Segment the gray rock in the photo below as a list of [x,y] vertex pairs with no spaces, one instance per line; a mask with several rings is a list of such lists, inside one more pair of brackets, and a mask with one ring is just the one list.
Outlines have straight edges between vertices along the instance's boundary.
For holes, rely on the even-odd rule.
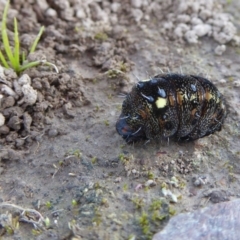
[[49,130],[48,135],[50,137],[56,137],[58,134],[58,130],[54,128],[53,128]]
[[192,239],[203,240],[215,240],[224,239],[239,240],[240,232],[240,199],[230,201],[217,204],[192,212],[188,213],[183,213],[171,218],[167,226],[160,232],[154,235],[153,240],[186,240]]
[[30,132],[30,127],[32,123],[32,118],[28,112],[25,112],[23,115],[23,121],[24,129],[28,132]]
[[10,118],[7,124],[7,126],[11,128],[12,129],[16,130],[17,132],[21,127],[21,121],[18,116],[14,116]]
[[8,134],[10,130],[8,126],[4,125],[0,127],[0,135],[3,134],[3,135],[7,135]]
[[1,108],[3,109],[14,106],[15,102],[15,100],[13,96],[6,96],[8,97],[3,97],[1,101]]

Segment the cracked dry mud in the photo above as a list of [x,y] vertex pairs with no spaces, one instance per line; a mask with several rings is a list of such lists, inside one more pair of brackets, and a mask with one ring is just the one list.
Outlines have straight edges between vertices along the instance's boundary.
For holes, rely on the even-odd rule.
[[[203,1],[199,9],[190,1],[178,6],[171,1],[90,1],[32,1],[12,1],[8,16],[8,27],[12,30],[13,17],[17,16],[22,48],[27,49],[43,24],[46,28],[33,59],[44,58],[58,66],[59,74],[47,66],[42,66],[25,71],[31,81],[31,86],[37,93],[37,100],[32,104],[26,103],[23,92],[18,92],[15,85],[20,79],[12,70],[5,70],[1,75],[0,86],[16,90],[13,95],[1,91],[1,112],[6,122],[0,128],[0,214],[0,236],[4,239],[149,239],[166,225],[172,215],[191,211],[223,201],[227,201],[239,198],[240,186],[240,153],[239,149],[240,129],[239,95],[240,63],[237,31],[239,31],[239,16],[240,4],[236,1],[223,5],[214,1],[209,5],[210,11]],[[229,105],[229,114],[222,131],[208,137],[189,143],[182,143],[162,141],[141,142],[128,146],[115,130],[115,123],[121,111],[122,95],[126,94],[137,81],[136,77],[142,80],[163,71],[182,72],[188,74],[199,74],[210,79],[224,95]],[[196,34],[196,29],[209,32],[209,23],[216,34],[202,37]],[[39,216],[31,212],[23,213],[23,209],[36,209],[44,219],[42,223],[38,225]],[[229,28],[223,29],[217,25],[224,20]],[[229,12],[233,19],[224,17],[221,12]],[[195,17],[195,22],[187,22],[192,13]],[[5,6],[1,3],[1,14]],[[202,24],[197,20],[202,16]],[[15,223],[19,221],[19,228]]]

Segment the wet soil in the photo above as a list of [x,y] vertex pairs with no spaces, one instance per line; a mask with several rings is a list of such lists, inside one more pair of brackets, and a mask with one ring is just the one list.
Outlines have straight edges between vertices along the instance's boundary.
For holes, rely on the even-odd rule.
[[[0,235],[3,239],[151,239],[152,235],[162,229],[172,215],[193,210],[219,202],[240,198],[240,153],[239,149],[240,137],[240,98],[239,91],[240,67],[239,47],[227,43],[227,50],[220,56],[213,53],[219,43],[208,37],[201,38],[197,44],[192,45],[183,41],[170,40],[159,30],[160,20],[136,22],[129,13],[127,0],[125,9],[126,19],[122,17],[118,24],[110,25],[96,21],[89,25],[69,16],[57,1],[47,1],[48,7],[54,10],[46,15],[40,4],[34,4],[30,1],[14,1],[9,12],[18,18],[20,34],[23,48],[28,48],[31,37],[36,35],[41,25],[45,25],[46,29],[36,52],[37,57],[44,56],[58,67],[59,73],[45,65],[25,71],[31,79],[33,88],[38,92],[38,100],[33,106],[8,104],[1,110],[8,121],[7,128],[1,130],[0,148],[1,152],[0,173],[0,222],[1,226]],[[194,142],[182,143],[164,140],[126,144],[115,130],[115,123],[120,114],[123,97],[139,79],[145,79],[161,71],[201,75],[211,80],[223,94],[228,103],[229,114],[222,131]],[[234,14],[240,6],[236,0],[224,8]],[[6,69],[5,74],[8,82],[19,78],[11,71]],[[19,111],[17,120],[10,125],[11,112]],[[70,1],[69,10],[77,6],[74,1]],[[28,115],[32,118],[30,125],[24,122]],[[42,217],[33,213],[31,209],[38,211]],[[9,29],[13,18],[9,16]],[[238,18],[234,23],[239,29]]]

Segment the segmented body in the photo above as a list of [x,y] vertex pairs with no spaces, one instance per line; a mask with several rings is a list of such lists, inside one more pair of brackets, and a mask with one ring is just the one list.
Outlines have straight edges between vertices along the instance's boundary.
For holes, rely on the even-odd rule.
[[140,81],[133,87],[131,92],[127,96],[122,105],[122,112],[116,124],[116,128],[119,134],[127,141],[135,141],[141,139],[168,138],[173,137],[179,140],[194,140],[208,135],[221,130],[222,125],[227,115],[226,105],[223,97],[213,83],[203,77],[191,75],[169,74],[161,74],[155,76],[151,79]]

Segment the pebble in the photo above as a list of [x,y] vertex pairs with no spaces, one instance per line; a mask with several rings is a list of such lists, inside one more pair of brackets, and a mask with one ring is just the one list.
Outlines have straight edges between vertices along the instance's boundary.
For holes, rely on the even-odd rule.
[[0,136],[2,134],[3,135],[7,135],[8,134],[10,130],[8,126],[4,125],[2,126],[0,126]]
[[26,84],[22,86],[22,91],[24,95],[24,98],[21,100],[24,102],[28,105],[32,105],[36,102],[37,98],[37,91],[32,88],[33,87],[27,84]]
[[227,201],[229,200],[229,198],[226,192],[222,190],[214,189],[210,189],[206,191],[203,194],[203,196],[209,198],[209,200],[213,203],[217,203]]
[[132,7],[136,8],[140,8],[142,5],[142,0],[131,0],[131,3]]
[[57,18],[57,14],[56,10],[52,9],[53,8],[48,8],[45,13],[46,16],[55,18],[56,16]]
[[3,94],[7,96],[10,96],[17,97],[15,92],[8,86],[4,84],[0,87],[2,88],[0,89]]
[[56,137],[58,134],[58,130],[54,128],[50,129],[48,132],[48,136],[51,137]]
[[156,182],[153,180],[150,179],[146,181],[144,185],[146,187],[152,187],[156,186]]
[[166,227],[160,232],[154,235],[153,240],[183,240],[196,239],[200,240],[205,239],[225,239],[238,240],[240,235],[240,199],[231,201],[212,205],[211,206],[197,210],[193,212],[186,213],[182,213],[176,216],[171,218]]
[[132,15],[134,18],[136,22],[138,22],[142,19],[144,14],[143,14],[142,10],[138,9],[132,9]]
[[195,44],[198,42],[198,36],[197,36],[195,31],[194,30],[190,30],[186,32],[185,37],[185,38],[188,43]]
[[226,51],[226,45],[222,44],[224,45],[219,45],[215,48],[214,52],[215,54],[220,56],[221,55]]
[[20,138],[19,138],[15,140],[15,146],[18,148],[22,147],[24,144],[25,140]]
[[195,25],[193,28],[193,29],[195,32],[195,33],[198,37],[202,37],[210,33],[211,31],[211,26],[208,24],[197,24],[199,25]]
[[23,121],[24,129],[28,132],[30,132],[30,127],[32,123],[32,119],[31,115],[27,112],[26,111],[23,115]]
[[32,86],[34,89],[41,90],[42,89],[42,85],[40,81],[36,80],[34,81],[33,82]]
[[1,100],[1,108],[3,109],[8,108],[14,106],[15,102],[15,101],[14,97],[10,96],[6,97],[3,97]]
[[201,176],[197,177],[193,177],[192,182],[193,180],[193,185],[196,187],[201,187],[201,186],[206,184],[208,181],[206,177],[204,176]]
[[120,183],[122,181],[121,177],[117,177],[114,181],[114,183]]
[[188,25],[184,23],[179,23],[181,24],[178,24],[174,31],[174,35],[179,38],[182,38],[187,31],[189,30],[189,26]]
[[18,131],[18,129],[19,131],[21,127],[20,123],[21,125],[21,121],[18,116],[12,116],[9,120],[7,124],[7,126],[14,130]]
[[0,114],[0,127],[2,127],[5,123],[5,118],[1,112]]
[[21,86],[26,85],[24,84],[29,84],[30,85],[31,84],[31,80],[29,76],[27,74],[23,74],[18,80],[18,84]]
[[112,12],[116,13],[119,12],[120,8],[121,10],[121,4],[117,2],[115,2],[111,4],[111,8]]
[[182,14],[182,15],[177,16],[177,20],[182,23],[186,23],[190,21],[191,20],[190,16],[186,14]]
[[178,201],[177,196],[171,192],[171,190],[164,188],[162,188],[162,194],[169,199],[169,201],[173,203],[177,203]]
[[221,79],[220,78],[219,83],[224,84],[227,82],[225,79]]
[[233,85],[238,88],[239,86],[240,88],[240,80],[237,80],[233,82]]

